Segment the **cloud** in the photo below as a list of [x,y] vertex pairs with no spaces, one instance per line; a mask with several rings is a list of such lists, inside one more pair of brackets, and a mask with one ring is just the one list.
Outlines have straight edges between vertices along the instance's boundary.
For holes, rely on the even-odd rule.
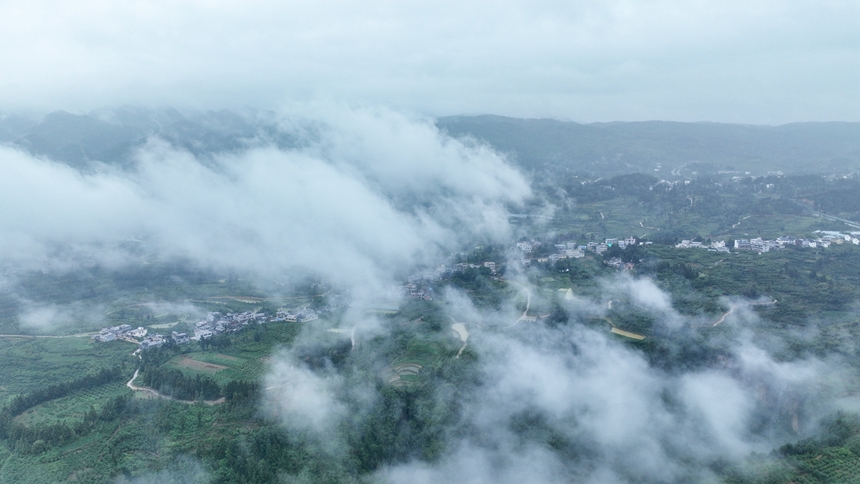
[[[407,268],[436,261],[439,256],[477,238],[503,242],[511,236],[506,215],[508,208],[522,204],[531,194],[526,180],[491,149],[446,138],[427,120],[380,109],[352,109],[329,105],[320,111],[318,135],[295,149],[279,149],[261,140],[248,150],[198,159],[160,139],[149,140],[128,172],[102,166],[87,174],[3,147],[0,156],[16,179],[0,181],[0,205],[16,209],[0,211],[0,240],[7,249],[4,255],[20,265],[74,268],[74,261],[57,261],[57,247],[68,247],[114,267],[138,263],[115,247],[132,236],[146,241],[163,260],[189,260],[201,266],[271,277],[296,269],[316,271],[359,298],[373,296]],[[694,370],[656,368],[643,350],[632,348],[585,324],[586,317],[602,310],[596,301],[576,299],[574,321],[554,327],[523,323],[510,327],[516,316],[511,304],[497,311],[479,311],[462,292],[446,292],[450,314],[466,323],[480,322],[484,327],[469,338],[480,384],[464,390],[459,425],[464,431],[448,436],[447,452],[436,462],[391,463],[378,477],[394,482],[464,481],[469,482],[568,482],[573,476],[585,482],[701,482],[715,462],[770,448],[790,431],[773,428],[789,412],[807,429],[820,409],[799,412],[800,396],[831,367],[816,360],[781,362],[745,335],[728,337],[727,363],[709,361]],[[343,459],[339,428],[362,419],[376,400],[377,368],[391,361],[365,361],[370,377],[350,379],[326,357],[310,362],[293,349],[276,354],[266,377],[265,412],[288,428],[319,437],[333,458]],[[670,297],[649,280],[621,277],[602,286],[671,322],[672,329],[694,320],[674,312]],[[43,306],[24,312],[24,324],[71,320],[64,306]],[[369,318],[366,323],[378,335],[383,325]],[[289,132],[296,120],[286,119],[281,128]],[[313,341],[316,335],[300,335],[301,343]],[[528,281],[513,273],[510,280]]]
[[748,434],[749,419],[753,406],[752,398],[736,380],[725,374],[709,371],[701,373],[685,375],[680,381],[680,395],[686,406],[694,411],[693,419],[699,422],[699,432],[715,446],[708,451],[715,457],[723,455],[735,459],[745,456],[752,449],[744,437]]
[[21,306],[19,312],[18,319],[22,328],[39,332],[45,332],[52,331],[84,322],[89,326],[97,324],[104,319],[104,307],[83,304],[78,302],[67,304],[41,304],[26,300],[20,300]]
[[408,466],[398,466],[386,469],[379,474],[383,482],[426,484],[441,482],[460,482],[470,484],[478,484],[488,482],[508,483],[529,482],[551,483],[556,482],[570,482],[564,476],[564,470],[556,458],[543,449],[536,447],[531,447],[524,449],[507,449],[511,454],[502,456],[483,448],[463,444],[454,451],[449,459],[436,466],[420,463]]
[[[387,482],[550,482],[699,482],[712,478],[712,465],[737,462],[754,451],[766,452],[790,439],[808,435],[818,418],[837,407],[804,399],[823,377],[843,366],[837,360],[824,363],[813,358],[782,362],[752,342],[750,330],[737,327],[731,334],[728,353],[692,370],[654,367],[644,352],[574,319],[569,324],[551,327],[539,323],[511,328],[499,325],[470,336],[469,345],[478,356],[479,383],[465,392],[459,427],[464,429],[448,442],[448,452],[436,463],[418,461],[391,465],[380,471],[378,477]],[[668,296],[647,280],[619,279],[616,283],[659,303],[654,307],[666,311]],[[832,388],[825,400],[841,393]]]
[[[371,300],[413,267],[437,263],[440,257],[476,240],[502,242],[510,237],[507,209],[520,206],[532,195],[527,180],[497,153],[482,145],[454,140],[441,133],[429,118],[406,115],[379,108],[352,108],[329,104],[321,107],[295,107],[295,111],[281,115],[280,133],[300,138],[297,149],[277,148],[265,136],[249,141],[246,149],[197,157],[160,138],[150,138],[125,169],[94,163],[84,172],[49,159],[34,157],[8,147],[0,147],[0,158],[10,176],[0,181],[0,206],[10,208],[0,212],[0,242],[4,247],[3,258],[25,275],[31,270],[73,271],[98,265],[110,270],[136,269],[153,260],[168,264],[177,261],[201,268],[240,273],[255,283],[309,272],[323,277],[355,300]],[[373,386],[350,385],[335,366],[300,352],[319,344],[316,329],[298,337],[293,348],[273,355],[264,381],[267,388],[262,412],[311,437],[321,450],[340,460],[345,445],[336,435],[344,421],[361,420],[376,398]],[[75,306],[28,304],[20,316],[22,325],[42,330],[75,322]],[[349,308],[344,322],[360,327],[362,337],[370,338],[382,330],[378,321]],[[148,305],[153,312],[196,313],[194,305],[157,300]],[[316,119],[301,116],[316,113]]]
[[631,277],[623,277],[621,280],[621,289],[629,294],[633,302],[651,310],[662,312],[668,312],[672,311],[672,307],[670,297],[656,286],[656,284],[649,278],[635,279]]
[[344,379],[331,368],[321,371],[313,371],[302,362],[296,360],[291,354],[285,352],[274,356],[274,362],[264,378],[265,392],[264,411],[271,416],[277,417],[291,428],[302,430],[311,430],[320,434],[331,434],[338,421],[346,417],[348,407],[338,399],[338,392],[344,385]]
[[0,213],[0,236],[7,258],[32,265],[57,264],[50,257],[57,247],[73,247],[104,263],[121,264],[128,261],[115,247],[132,236],[143,240],[162,258],[184,258],[204,266],[271,276],[289,269],[311,270],[343,285],[374,292],[400,269],[434,260],[441,250],[450,250],[477,236],[499,240],[509,235],[506,206],[521,204],[530,194],[528,183],[497,154],[482,145],[467,145],[442,135],[428,119],[410,117],[382,109],[352,109],[334,106],[320,111],[322,129],[318,139],[308,139],[302,149],[277,149],[264,141],[247,150],[200,160],[156,138],[141,148],[133,171],[121,171],[105,166],[85,174],[49,160],[34,158],[9,148],[0,148],[0,156],[9,174],[0,184],[0,205],[10,208]]
[[210,473],[205,470],[199,462],[190,457],[184,456],[178,456],[168,463],[167,468],[156,472],[149,473],[139,476],[130,478],[123,476],[117,477],[114,481],[115,484],[204,484],[212,481]]

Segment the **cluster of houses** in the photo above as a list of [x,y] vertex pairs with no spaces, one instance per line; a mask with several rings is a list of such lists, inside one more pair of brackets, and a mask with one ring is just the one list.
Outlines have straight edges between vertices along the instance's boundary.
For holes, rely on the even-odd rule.
[[535,249],[541,246],[543,244],[539,241],[535,240],[527,241],[517,242],[516,245],[517,249],[518,249],[525,253],[531,253]]
[[683,240],[674,246],[677,248],[701,248],[706,249],[710,251],[717,252],[730,252],[729,248],[724,241],[715,241],[709,244],[699,241]]
[[144,338],[139,344],[139,348],[142,350],[147,350],[152,348],[156,348],[160,347],[167,342],[164,336],[160,334],[153,334]]
[[629,271],[634,268],[634,264],[631,262],[624,262],[618,257],[614,257],[603,261],[604,265],[610,266],[620,270]]
[[434,270],[427,270],[419,271],[407,277],[408,284],[416,285],[422,281],[437,281],[453,273],[444,264],[439,266]]
[[634,237],[627,237],[625,238],[607,238],[602,242],[592,241],[582,245],[575,242],[569,242],[559,243],[554,245],[556,252],[545,257],[531,258],[529,254],[542,245],[540,241],[534,240],[516,243],[516,248],[523,252],[521,261],[524,265],[528,265],[533,260],[539,263],[552,262],[556,262],[561,259],[580,258],[584,257],[587,251],[600,255],[611,247],[617,246],[624,250],[627,246],[651,244],[651,242],[640,242]]
[[248,311],[240,313],[229,313],[211,312],[202,320],[195,323],[194,334],[190,339],[195,341],[209,338],[216,335],[239,332],[254,324],[263,324],[274,321],[299,322],[305,322],[318,319],[318,315],[313,310],[305,308],[295,311],[279,309],[274,317],[269,317],[265,313]]
[[308,308],[303,308],[303,309],[296,311],[279,310],[274,319],[276,321],[299,322],[306,322],[318,319],[316,312]]
[[[146,350],[160,347],[168,341],[166,337],[160,334],[152,334],[140,341],[139,346],[140,350]],[[171,338],[176,344],[186,344],[190,343],[190,339],[187,333],[172,331]]]
[[148,330],[142,327],[134,328],[130,325],[124,324],[118,326],[102,328],[98,334],[92,336],[90,339],[101,342],[106,342],[118,340],[124,340],[137,339],[145,337]]
[[[734,240],[733,247],[729,247],[724,241],[716,241],[709,243],[699,241],[683,240],[674,247],[683,249],[694,248],[706,249],[715,252],[730,252],[732,248],[736,250],[748,250],[760,252],[767,252],[773,250],[780,250],[788,246],[817,248],[827,248],[834,244],[850,243],[856,245],[860,245],[860,232],[845,233],[832,231],[816,231],[820,236],[813,239],[786,237],[780,237],[774,240],[767,240],[760,238]],[[561,243],[555,245],[557,252],[546,257],[530,258],[529,253],[541,246],[541,242],[535,240],[516,243],[517,248],[523,252],[522,264],[527,265],[533,260],[537,262],[555,262],[561,259],[585,257],[586,252],[592,252],[599,255],[616,245],[622,249],[632,245],[650,245],[650,241],[638,241],[635,237],[608,238],[603,242],[592,241],[583,246],[573,242]],[[623,268],[621,263],[613,259],[605,262],[612,266]]]
[[215,335],[226,333],[234,333],[246,328],[253,323],[260,322],[267,322],[267,318],[265,314],[256,312],[247,311],[242,313],[229,313],[223,314],[219,312],[209,312],[205,318],[195,323],[194,331],[194,335],[191,339],[196,341],[209,338]]
[[[142,350],[159,347],[166,343],[165,337],[160,334],[148,334],[148,330],[142,327],[134,328],[126,323],[118,326],[104,328],[97,334],[90,338],[99,342],[107,342],[121,340],[137,343]],[[173,332],[173,337],[174,341],[183,340],[182,335],[184,335],[184,342],[188,342],[186,333],[179,333]]]
[[[762,253],[774,250],[781,250],[787,247],[816,248],[828,248],[832,245],[849,244],[860,245],[859,233],[852,232],[847,234],[833,231],[817,231],[822,236],[812,239],[788,237],[784,236],[773,240],[760,238],[734,240],[734,249],[755,251]],[[723,241],[714,242],[709,245],[700,242],[685,240],[675,246],[679,248],[703,248],[713,251],[729,252],[730,250]]]
[[402,286],[403,296],[408,298],[415,299],[423,299],[428,301],[432,299],[431,292],[429,288],[423,287],[419,284],[420,281],[416,279],[413,279],[413,282],[409,282]]
[[96,341],[103,342],[122,340],[138,343],[140,349],[145,350],[159,347],[171,340],[177,344],[186,344],[222,334],[239,332],[253,324],[262,324],[274,321],[297,322],[306,322],[318,319],[317,313],[307,307],[296,310],[279,309],[275,317],[269,317],[264,313],[247,311],[240,313],[231,313],[209,312],[205,318],[195,323],[193,337],[185,332],[172,331],[170,339],[160,334],[148,334],[147,329],[140,327],[133,329],[130,325],[124,324],[116,327],[104,328],[91,338]]

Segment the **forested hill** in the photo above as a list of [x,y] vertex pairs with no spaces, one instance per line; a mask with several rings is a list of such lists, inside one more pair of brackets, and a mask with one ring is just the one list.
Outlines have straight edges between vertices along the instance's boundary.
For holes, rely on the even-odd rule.
[[298,143],[295,132],[281,130],[273,112],[251,110],[237,111],[225,110],[188,113],[181,113],[174,109],[147,109],[127,107],[92,112],[88,114],[73,114],[59,110],[40,118],[0,114],[0,142],[24,149],[35,155],[42,156],[79,168],[84,168],[94,161],[123,166],[133,163],[134,153],[152,137],[157,137],[179,148],[199,156],[241,150],[256,142],[271,142],[280,147],[293,147]]
[[[833,173],[860,172],[860,123],[798,123],[772,127],[713,123],[688,123],[653,121],[584,124],[546,119],[524,119],[482,115],[445,117],[436,120],[439,128],[455,137],[473,136],[512,156],[512,160],[527,171],[544,169],[585,172],[598,176],[645,172],[661,177],[674,175],[704,174],[719,171],[737,171],[760,175],[769,171]],[[274,113],[263,111],[217,111],[182,113],[172,109],[153,110],[132,108],[122,108],[79,115],[58,111],[40,119],[0,114],[0,142],[17,146],[32,153],[82,168],[94,161],[123,165],[131,163],[136,152],[152,135],[199,156],[245,149],[251,144],[271,142],[283,148],[295,147],[308,137],[313,138],[313,126],[285,129]]]
[[444,117],[437,120],[439,128],[456,137],[471,136],[484,141],[501,151],[514,155],[514,160],[526,170],[557,167],[600,175],[640,172],[665,173],[668,177],[672,170],[684,165],[684,174],[731,170],[763,174],[768,171],[845,173],[860,171],[860,123],[833,122],[821,123],[798,123],[779,126],[762,126],[710,123],[686,123],[657,121],[584,124],[546,119],[521,119],[489,115]]

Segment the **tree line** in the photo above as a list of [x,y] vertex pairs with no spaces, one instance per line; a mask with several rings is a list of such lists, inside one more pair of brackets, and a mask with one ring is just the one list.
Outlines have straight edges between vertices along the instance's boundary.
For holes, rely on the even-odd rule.
[[124,376],[119,368],[104,368],[97,372],[65,383],[51,385],[24,395],[19,395],[0,411],[0,439],[6,440],[11,448],[18,452],[36,454],[46,451],[52,447],[70,442],[90,432],[99,421],[114,419],[120,414],[126,403],[125,397],[118,397],[111,400],[97,413],[92,407],[80,422],[58,422],[53,424],[23,425],[14,422],[14,418],[29,409],[43,403],[70,395],[74,393],[122,380]]
[[47,386],[43,388],[14,398],[2,412],[1,418],[7,417],[12,418],[35,406],[48,401],[64,397],[72,393],[97,387],[109,383],[122,380],[124,376],[120,368],[104,368],[94,374],[88,375],[72,381]]

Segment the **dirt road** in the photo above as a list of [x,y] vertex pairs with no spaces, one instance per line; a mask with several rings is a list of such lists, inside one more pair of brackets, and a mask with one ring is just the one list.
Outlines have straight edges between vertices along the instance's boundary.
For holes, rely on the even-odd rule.
[[[143,392],[157,398],[159,398],[176,401],[181,403],[190,404],[200,403],[196,401],[181,400],[161,393],[151,388],[137,386],[133,383],[139,374],[139,368],[135,370],[135,371],[131,379],[126,384],[127,387],[133,391]],[[205,400],[201,402],[209,405],[213,405],[223,403],[227,400],[223,397],[215,400]]]

